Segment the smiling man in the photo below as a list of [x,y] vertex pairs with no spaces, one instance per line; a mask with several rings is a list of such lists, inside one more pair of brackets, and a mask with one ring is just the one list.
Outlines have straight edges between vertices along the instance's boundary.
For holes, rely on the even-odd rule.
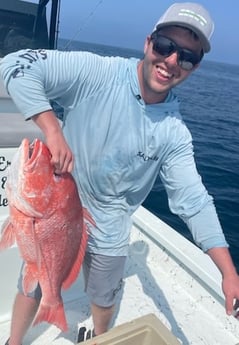
[[[188,77],[199,65],[203,57],[210,49],[210,40],[214,27],[210,14],[198,3],[176,3],[170,7],[157,23],[152,33],[146,38],[143,59],[125,59],[121,57],[104,57],[85,52],[65,52],[41,50],[24,50],[8,55],[1,63],[1,72],[8,91],[26,119],[32,119],[42,130],[52,156],[52,162],[58,174],[67,171],[72,171],[76,181],[83,204],[93,216],[96,225],[91,231],[84,263],[85,289],[90,298],[94,327],[93,334],[97,335],[107,331],[110,326],[118,292],[121,287],[128,250],[132,213],[143,203],[159,174],[167,192],[170,210],[184,220],[192,234],[195,242],[206,253],[210,256],[222,273],[222,285],[225,296],[227,314],[232,314],[235,307],[234,303],[239,297],[239,279],[231,258],[215,208],[212,197],[208,194],[196,169],[191,135],[183,121],[180,112],[178,99],[172,89]],[[9,345],[20,345],[26,332],[32,321],[37,309],[41,292],[39,288],[27,297],[22,293],[22,274],[19,280],[19,291],[14,305]],[[48,99],[57,101],[64,109],[63,129],[61,128]]]
[[143,99],[148,103],[154,103],[163,102],[172,88],[181,82],[186,78],[197,68],[205,53],[210,50],[210,45],[209,41],[214,29],[214,25],[207,12],[199,5],[195,4],[191,5],[187,3],[185,4],[175,4],[169,8],[167,12],[161,17],[152,34],[146,39],[144,50],[145,56],[138,66],[138,75]]

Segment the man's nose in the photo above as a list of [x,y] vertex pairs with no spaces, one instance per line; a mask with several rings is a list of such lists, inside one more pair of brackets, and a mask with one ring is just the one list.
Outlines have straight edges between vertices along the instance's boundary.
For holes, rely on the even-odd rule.
[[178,64],[178,53],[176,52],[174,52],[165,58],[165,62],[169,65],[173,66],[177,66]]

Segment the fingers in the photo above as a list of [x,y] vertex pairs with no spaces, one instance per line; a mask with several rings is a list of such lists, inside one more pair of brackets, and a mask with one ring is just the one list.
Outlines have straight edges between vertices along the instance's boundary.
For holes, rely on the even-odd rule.
[[72,172],[73,168],[74,161],[72,152],[65,139],[62,132],[60,131],[59,131],[55,133],[51,133],[46,139],[46,143],[51,153],[51,164],[54,166],[56,174],[60,174],[68,172]]
[[226,297],[225,305],[226,311],[226,312],[228,315],[232,315],[233,309],[233,298]]
[[51,163],[55,168],[55,172],[56,174],[60,174],[68,172],[71,173],[73,169],[73,164],[74,164],[73,160],[73,156],[71,152],[70,151],[64,152],[60,151],[56,153],[55,152],[52,156]]
[[229,315],[231,315],[235,317],[235,318],[239,318],[239,300],[237,299],[236,298],[234,305],[233,302],[233,298],[231,298],[227,297],[226,300],[226,307],[225,305],[228,316]]
[[71,172],[73,169],[73,156],[71,151],[64,137],[61,126],[54,113],[52,110],[50,110],[38,114],[33,117],[34,122],[41,128],[45,136],[45,141],[47,145],[52,157],[51,162],[54,167],[57,174],[59,174],[67,172]]
[[234,303],[232,314],[235,318],[239,319],[239,300],[236,300],[235,305]]

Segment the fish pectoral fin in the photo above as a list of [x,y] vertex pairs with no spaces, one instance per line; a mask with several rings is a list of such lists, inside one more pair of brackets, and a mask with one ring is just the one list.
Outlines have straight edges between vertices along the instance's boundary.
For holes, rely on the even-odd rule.
[[38,280],[37,273],[38,272],[36,264],[33,264],[25,263],[23,270],[23,280],[22,282],[23,286],[23,290],[24,294],[26,294],[30,293],[36,289],[38,284]]
[[78,276],[79,273],[83,262],[87,245],[88,237],[87,227],[85,223],[84,225],[82,231],[80,246],[77,257],[67,277],[64,281],[62,285],[63,290],[64,289],[68,289],[71,286]]
[[11,222],[10,223],[10,218],[7,218],[4,222],[2,226],[0,242],[0,250],[3,250],[7,248],[12,246],[15,242],[15,233],[14,228]]
[[63,302],[62,302],[53,306],[51,305],[45,305],[42,303],[40,304],[39,309],[35,318],[32,325],[36,325],[41,322],[45,321],[51,324],[53,324],[64,332],[68,330],[65,313],[64,309]]

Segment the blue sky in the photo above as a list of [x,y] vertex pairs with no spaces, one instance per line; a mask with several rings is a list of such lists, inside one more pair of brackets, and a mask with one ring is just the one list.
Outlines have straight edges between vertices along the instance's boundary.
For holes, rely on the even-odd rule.
[[[61,0],[60,29],[60,37],[82,41],[116,46],[142,50],[146,36],[150,33],[155,24],[163,12],[176,1],[162,0],[148,0],[144,1],[130,0]],[[200,0],[199,2],[207,8],[214,20],[215,24],[215,30],[211,41],[212,45],[212,51],[205,57],[209,60],[228,63],[239,64],[239,0]]]

